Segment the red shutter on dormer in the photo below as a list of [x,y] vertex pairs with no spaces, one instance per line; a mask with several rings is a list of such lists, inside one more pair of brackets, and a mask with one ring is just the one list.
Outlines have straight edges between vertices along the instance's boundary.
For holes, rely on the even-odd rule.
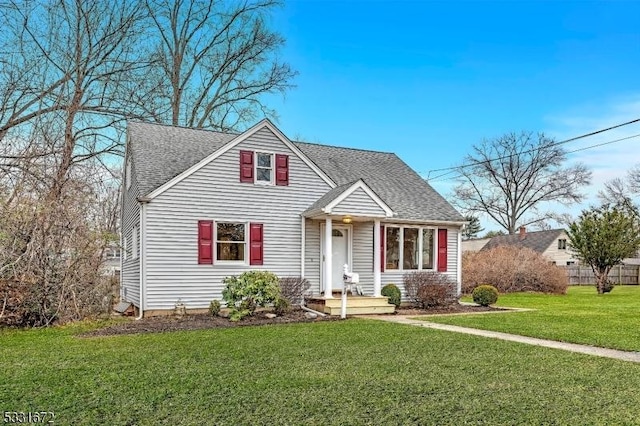
[[250,223],[250,265],[263,265],[263,225],[258,223]]
[[240,182],[250,183],[254,183],[254,155],[253,151],[240,151],[240,165],[239,163],[240,171]]
[[213,235],[213,221],[201,220],[198,223],[198,264],[213,264],[213,255],[212,251]]
[[437,260],[438,266],[438,272],[447,272],[447,265],[448,261],[447,256],[447,229],[438,229],[438,262]]
[[289,166],[288,155],[276,154],[275,158],[276,168],[276,185],[285,186],[289,185]]
[[384,225],[380,225],[380,268],[381,272],[385,272],[385,229]]

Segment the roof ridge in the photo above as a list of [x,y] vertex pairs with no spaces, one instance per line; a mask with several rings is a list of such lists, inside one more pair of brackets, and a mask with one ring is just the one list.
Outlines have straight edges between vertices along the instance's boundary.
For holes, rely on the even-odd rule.
[[225,132],[216,130],[201,128],[194,128],[181,125],[176,125],[163,123],[151,122],[135,119],[127,119],[127,124],[133,123],[134,124],[141,124],[154,126],[174,128],[194,131],[201,131],[211,133],[221,134],[228,135],[233,135],[237,136],[245,132],[235,132],[229,131]]
[[347,147],[335,145],[320,143],[314,142],[294,141],[290,141],[295,144],[312,145],[324,147],[342,149],[363,152],[369,152],[381,154],[385,154],[397,156],[396,154],[392,152],[376,150],[359,148]]

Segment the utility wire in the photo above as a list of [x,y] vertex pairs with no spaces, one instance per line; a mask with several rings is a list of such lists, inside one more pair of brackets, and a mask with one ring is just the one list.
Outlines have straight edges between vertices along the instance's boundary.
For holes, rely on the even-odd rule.
[[[570,154],[595,148],[608,145],[626,140],[635,138],[640,137],[640,133],[637,134],[621,138],[614,140],[596,144],[565,152],[568,154]],[[459,178],[463,176],[462,174],[458,174],[455,176],[444,179],[440,179],[440,178],[455,172],[459,169],[454,167],[454,169],[428,180],[428,182],[433,182],[450,180]],[[476,164],[480,164],[489,161],[494,161],[499,159],[493,160],[488,160],[480,162],[476,162]],[[509,155],[502,158],[507,158],[513,156]],[[459,168],[463,168],[467,166],[462,166]]]
[[[509,158],[515,155],[534,152],[537,148],[534,148],[529,150],[521,152],[517,154],[511,154],[491,159],[473,162],[459,166],[455,166],[437,169],[428,170],[426,180],[432,180],[428,176],[433,172],[448,171],[450,172],[434,177],[434,180],[452,173],[462,168],[466,168],[488,162],[501,160]],[[639,118],[606,128],[598,130],[561,141],[550,144],[546,147],[552,147],[557,146],[595,135],[632,124],[640,122],[640,118]],[[594,145],[593,147],[601,146],[599,145]]]

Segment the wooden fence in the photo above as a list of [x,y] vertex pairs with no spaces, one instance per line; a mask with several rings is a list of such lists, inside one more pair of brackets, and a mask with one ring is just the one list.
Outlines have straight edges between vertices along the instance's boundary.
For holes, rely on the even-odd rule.
[[[640,265],[617,265],[609,272],[609,278],[614,284],[631,285],[636,285],[640,284]],[[595,277],[589,265],[572,265],[570,266],[562,266],[567,272],[570,285],[595,285]]]

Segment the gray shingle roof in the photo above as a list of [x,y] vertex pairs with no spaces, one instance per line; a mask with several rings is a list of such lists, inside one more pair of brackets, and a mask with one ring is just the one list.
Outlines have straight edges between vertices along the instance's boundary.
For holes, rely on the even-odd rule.
[[540,253],[542,253],[554,243],[555,241],[564,231],[563,229],[555,229],[553,230],[526,232],[523,240],[518,233],[510,235],[503,235],[492,237],[480,251],[488,250],[495,247],[503,245],[508,245],[528,248]]
[[344,148],[309,143],[295,142],[296,146],[333,180],[337,185],[343,185],[362,179],[396,214],[399,219],[422,221],[436,220],[443,221],[464,221],[465,219],[438,193],[423,179],[395,154],[382,152]]
[[145,196],[165,183],[186,170],[217,150],[236,137],[236,134],[230,134],[162,125],[137,122],[128,122],[129,148],[135,165],[135,169],[141,195]]
[[[396,155],[389,153],[298,142],[293,142],[301,151],[339,186],[349,185],[361,178],[396,214],[398,219],[421,221],[464,221],[463,217],[423,179]],[[130,122],[128,126],[129,142],[129,149],[133,158],[141,196],[146,195],[216,151],[239,135],[137,122]]]
[[319,210],[324,207],[343,193],[357,181],[353,181],[336,187],[330,190],[307,209],[305,213],[315,212],[313,211]]

